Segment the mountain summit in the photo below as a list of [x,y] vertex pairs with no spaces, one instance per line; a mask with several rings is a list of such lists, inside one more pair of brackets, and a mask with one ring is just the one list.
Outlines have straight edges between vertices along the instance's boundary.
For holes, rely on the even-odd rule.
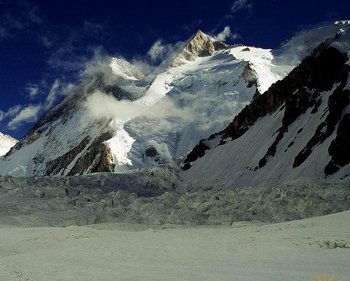
[[177,66],[186,63],[186,61],[194,61],[198,57],[203,57],[210,56],[216,51],[226,49],[228,48],[228,45],[222,42],[216,40],[212,37],[204,33],[200,30],[198,30],[186,43],[174,60],[171,66]]
[[17,142],[17,140],[8,135],[5,135],[0,132],[0,156],[2,156],[6,154]]
[[[232,55],[229,50],[222,50],[226,45],[201,32],[197,32],[187,43],[179,55],[178,59],[182,58],[182,64],[176,67],[171,67],[160,73],[153,73],[139,81],[140,76],[131,64],[117,58],[113,59],[108,65],[97,69],[81,81],[63,101],[47,113],[6,157],[0,161],[0,174],[16,176],[39,176],[46,175],[67,176],[100,172],[120,172],[126,170],[170,163],[174,160],[189,153],[198,141],[228,125],[232,117],[247,105],[256,93],[260,78],[259,68],[253,69],[254,61],[249,61],[249,57],[267,58],[270,51],[250,47],[251,57],[237,48],[232,50],[236,55]],[[270,68],[264,68],[264,73],[269,72]]]
[[184,161],[184,177],[189,183],[204,186],[208,185],[249,186],[307,182],[320,183],[348,182],[350,178],[350,154],[348,148],[350,144],[350,68],[348,61],[350,34],[349,26],[343,25],[341,31],[322,43],[283,79],[273,84],[266,92],[255,99],[236,116],[226,129],[200,141]]
[[[208,176],[215,181],[222,178],[221,170],[227,171],[226,177],[234,182],[260,184],[259,179],[265,179],[268,171],[278,170],[270,180],[277,181],[278,176],[287,174],[292,176],[278,178],[280,181],[292,179],[293,172],[305,173],[307,179],[313,176],[310,172],[315,162],[323,166],[318,169],[317,179],[324,180],[324,169],[327,164],[327,179],[339,179],[339,173],[333,172],[343,163],[336,150],[332,162],[327,150],[339,131],[335,147],[340,147],[339,143],[346,142],[348,128],[341,109],[336,109],[336,118],[327,115],[327,110],[332,111],[332,106],[328,106],[328,97],[332,101],[338,80],[333,78],[328,88],[307,84],[309,75],[315,81],[326,81],[342,67],[347,67],[343,58],[339,67],[330,68],[331,62],[342,55],[325,53],[326,64],[318,56],[318,47],[311,63],[293,72],[293,76],[274,86],[275,82],[287,76],[294,67],[318,45],[338,45],[345,49],[339,53],[348,53],[347,24],[333,24],[306,32],[289,41],[282,49],[275,50],[244,46],[229,46],[200,31],[191,37],[179,52],[173,62],[178,65],[148,74],[143,80],[141,73],[129,63],[117,57],[102,67],[91,67],[91,73],[82,79],[65,99],[43,116],[28,134],[4,157],[0,159],[0,174],[16,176],[67,176],[100,172],[116,172],[158,165],[175,164],[178,159],[187,156],[186,166],[194,166],[185,172],[185,176],[206,180]],[[321,121],[328,123],[328,128],[316,130]],[[349,97],[344,86],[341,90],[341,97]],[[285,157],[297,158],[296,167]],[[346,102],[335,100],[335,104],[346,106]],[[311,138],[315,130],[322,138]],[[318,69],[324,71],[324,76],[315,75]],[[237,120],[233,126],[229,124],[237,114]],[[303,150],[303,146],[311,139],[311,144]],[[311,158],[320,154],[328,158]],[[251,110],[246,109],[238,114],[249,103]],[[232,171],[238,174],[243,173],[240,177],[233,176]],[[228,143],[227,138],[238,137]],[[214,135],[213,139],[206,140],[207,136]],[[233,133],[222,135],[223,130]],[[224,155],[216,154],[223,149]],[[228,144],[218,146],[222,141]],[[243,181],[247,178],[255,181]],[[317,153],[309,153],[317,149]]]

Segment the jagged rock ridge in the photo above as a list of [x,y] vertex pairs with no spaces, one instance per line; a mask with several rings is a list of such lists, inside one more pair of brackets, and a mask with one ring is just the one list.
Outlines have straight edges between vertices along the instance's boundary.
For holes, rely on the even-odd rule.
[[[68,97],[42,117],[26,136],[18,144],[0,165],[0,173],[18,176],[39,176],[46,175],[67,176],[98,172],[124,171],[130,169],[169,163],[188,153],[201,138],[225,127],[233,114],[238,113],[258,92],[257,87],[259,80],[258,73],[252,68],[253,63],[233,56],[229,50],[221,49],[226,45],[217,43],[209,36],[198,32],[189,42],[188,49],[193,46],[192,53],[199,57],[180,65],[171,67],[162,72],[142,78],[135,66],[121,59],[112,59],[110,66],[104,72],[98,69],[94,74],[84,78]],[[103,115],[106,107],[109,112],[110,102],[118,108],[110,115]],[[93,116],[90,107],[98,107],[103,116]],[[264,56],[270,51],[261,49],[256,49],[259,56]],[[103,97],[103,99],[94,99],[94,104],[87,105],[91,97]],[[118,101],[124,102],[126,109],[118,107]],[[124,111],[119,118],[118,110]],[[238,48],[235,53],[241,53]],[[138,112],[142,112],[140,117]]]
[[228,45],[222,42],[216,40],[212,37],[206,34],[200,30],[195,34],[186,42],[184,46],[176,57],[171,64],[171,66],[177,66],[183,64],[187,61],[194,61],[198,57],[211,56],[215,51],[227,49]]
[[[298,149],[297,153],[293,153],[293,160],[311,138],[310,133],[316,131],[313,124],[308,130],[295,129],[293,120],[301,118],[310,111],[315,111],[310,118],[328,122],[323,112],[330,93],[315,93],[313,89],[299,89],[297,80],[290,88],[298,89],[296,96],[289,92],[290,101],[282,108],[286,97],[266,93],[259,95],[273,83],[282,78],[292,69],[294,65],[276,65],[275,56],[276,51],[244,46],[229,46],[217,42],[209,36],[199,32],[188,41],[186,50],[192,54],[178,66],[172,66],[142,78],[135,71],[135,66],[122,60],[114,60],[119,68],[113,68],[113,63],[102,68],[98,68],[94,74],[84,78],[81,82],[65,100],[48,112],[0,163],[0,174],[19,176],[40,176],[44,175],[67,176],[99,172],[117,172],[156,165],[173,164],[178,158],[188,154],[200,140],[227,127],[233,117],[254,99],[252,110],[245,118],[245,126],[236,128],[232,134],[242,133],[238,139],[249,134],[253,125],[261,119],[258,113],[266,109],[267,115],[276,114],[278,118],[273,118],[263,126],[269,128],[274,132],[261,136],[260,142],[264,147],[254,148],[258,156],[244,167],[251,172],[256,169],[258,173],[267,169],[279,159],[281,145],[287,151]],[[333,158],[327,156],[331,171],[345,160],[337,148],[346,145],[346,136],[347,121],[339,124],[339,138],[331,147]],[[218,134],[208,141],[201,142],[201,147],[196,147],[200,154],[206,156],[204,151],[227,141],[229,137],[221,139]],[[325,142],[311,146],[311,150],[326,143],[328,149],[332,138],[326,138]],[[294,133],[305,138],[302,147],[295,136],[289,136]],[[336,34],[339,26],[329,28],[329,34]],[[91,107],[97,107],[99,112],[96,116]],[[258,138],[247,141],[253,145]],[[242,148],[239,157],[250,153],[242,153]],[[196,160],[196,153],[192,153],[195,157],[190,162]],[[288,145],[283,143],[290,138]],[[311,157],[319,154],[311,153]],[[304,162],[309,162],[309,156]]]
[[[231,168],[232,178],[224,181],[240,184],[259,184],[268,181],[259,170],[267,171],[271,171],[271,181],[277,181],[284,178],[289,178],[285,171],[292,171],[296,176],[289,176],[290,180],[301,178],[301,174],[305,179],[309,170],[310,177],[319,180],[331,177],[344,167],[350,164],[350,158],[345,147],[350,147],[349,122],[349,108],[350,100],[349,77],[350,67],[347,63],[348,55],[331,46],[342,36],[338,33],[334,38],[330,38],[322,44],[284,79],[275,83],[267,92],[259,96],[238,114],[226,129],[201,141],[184,160],[184,169],[188,170],[186,178],[203,176],[205,182],[205,175],[199,171],[205,162],[209,167],[217,165],[216,181],[220,183],[220,178],[227,174]],[[244,152],[249,146],[245,142],[252,142],[247,135],[253,134],[258,125],[262,131],[268,131],[271,123],[276,123],[272,136],[267,139],[260,139],[260,145],[254,146],[256,151]],[[215,154],[221,155],[224,151],[231,153],[232,163],[241,159],[232,151],[242,151],[243,153],[260,155],[249,160],[245,159],[241,167],[240,163],[231,164],[221,163]],[[325,154],[322,161],[315,163],[309,158],[317,158],[319,154]],[[346,172],[333,176],[341,180],[349,176]],[[255,137],[264,133],[259,132]],[[216,163],[211,163],[214,158]]]

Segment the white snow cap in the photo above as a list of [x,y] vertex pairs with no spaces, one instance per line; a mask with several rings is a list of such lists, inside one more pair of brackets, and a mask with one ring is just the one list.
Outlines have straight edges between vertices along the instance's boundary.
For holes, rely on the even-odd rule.
[[17,140],[8,135],[5,135],[0,132],[0,156],[2,156],[6,154],[17,142]]
[[139,80],[144,78],[144,76],[138,68],[127,61],[123,59],[114,57],[111,60],[110,67],[111,67],[114,74],[128,80]]

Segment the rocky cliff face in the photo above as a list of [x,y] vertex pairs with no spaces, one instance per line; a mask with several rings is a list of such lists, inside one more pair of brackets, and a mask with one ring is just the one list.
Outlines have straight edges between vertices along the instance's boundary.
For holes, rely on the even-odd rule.
[[[245,163],[243,175],[248,177],[250,172],[263,171],[283,162],[280,157],[281,146],[293,157],[291,167],[298,171],[315,155],[314,150],[326,144],[330,154],[319,163],[329,163],[326,170],[330,177],[347,162],[345,155],[339,151],[339,147],[347,147],[347,117],[330,112],[339,112],[344,106],[343,93],[349,86],[344,86],[346,73],[345,55],[329,46],[338,39],[333,38],[306,60],[284,80],[276,83],[265,94],[260,95],[275,82],[290,72],[293,67],[281,59],[283,52],[278,55],[281,64],[276,63],[276,51],[244,46],[228,46],[198,31],[177,54],[180,63],[144,77],[133,65],[121,59],[112,59],[110,65],[103,66],[104,72],[99,68],[91,75],[83,78],[81,82],[67,98],[47,113],[13,149],[7,156],[0,160],[0,174],[18,176],[41,176],[45,175],[66,176],[99,172],[117,172],[156,165],[172,164],[193,150],[186,159],[185,168],[196,165],[199,158],[217,149],[225,148],[236,141],[244,140],[262,119],[266,121],[259,130],[253,131],[256,136],[247,138],[247,142],[253,146],[245,153],[246,147],[242,146],[232,155],[249,156]],[[209,165],[203,161],[204,178],[212,172],[206,170]],[[300,118],[306,123],[296,130]],[[333,34],[340,27],[332,27],[328,33]],[[209,135],[213,136],[196,146],[199,141]],[[229,151],[222,157],[226,159],[233,152]],[[317,129],[320,120],[326,124]],[[238,166],[236,173],[243,173]],[[339,137],[335,138],[335,129]],[[242,109],[241,113],[231,122]]]
[[[223,128],[229,123],[231,116],[236,114],[258,94],[259,75],[254,68],[254,61],[239,58],[240,49],[234,49],[237,57],[233,56],[224,43],[220,43],[199,31],[188,42],[178,57],[185,58],[180,65],[168,67],[164,72],[152,74],[144,78],[136,68],[129,63],[119,59],[113,59],[107,72],[97,72],[83,80],[66,99],[47,113],[17,145],[13,150],[0,164],[0,173],[17,176],[48,175],[68,176],[98,172],[122,171],[135,168],[172,163],[177,158],[187,154],[201,138]],[[252,56],[257,49],[257,57],[268,57],[269,50],[251,48]],[[267,65],[272,58],[266,60]]]
[[97,171],[112,171],[114,166],[109,159],[112,157],[109,149],[105,147],[104,142],[112,137],[113,130],[108,125],[110,120],[106,119],[96,120],[89,118],[89,112],[83,107],[87,97],[97,91],[102,91],[118,100],[128,97],[132,99],[132,95],[123,90],[117,85],[111,83],[103,73],[97,74],[87,79],[75,88],[73,93],[43,116],[20,142],[17,143],[0,165],[3,171],[8,171],[2,174],[8,174],[25,176],[34,175],[46,176],[57,175],[74,175],[87,173]]
[[[246,166],[242,166],[238,163],[230,165],[224,164],[218,160],[214,163],[223,166],[218,170],[232,169],[232,177],[231,182],[239,182],[238,178],[243,177],[244,174],[261,174],[259,170],[271,169],[276,172],[273,176],[275,180],[287,178],[286,172],[293,170],[299,178],[302,175],[307,177],[307,171],[310,171],[310,179],[314,176],[321,180],[331,176],[350,164],[350,158],[345,147],[350,147],[349,120],[350,98],[349,79],[350,67],[347,63],[348,55],[331,46],[340,38],[339,34],[326,41],[313,51],[312,55],[308,57],[285,78],[271,86],[267,92],[259,96],[250,104],[245,107],[224,130],[201,141],[188,155],[184,162],[183,170],[189,170],[193,164],[196,171],[205,163],[210,167],[214,164],[209,160],[214,157],[215,150],[226,151],[231,154],[233,162],[237,156],[232,152],[240,150],[244,153],[249,144],[241,142],[253,142],[247,136],[259,125],[261,131],[268,130],[269,124],[263,122],[274,122],[276,125],[272,135],[266,139],[260,139],[261,145],[256,147],[256,151],[248,151],[259,156],[253,157],[254,161],[244,161]],[[323,161],[315,164],[311,158],[318,154],[325,154]],[[264,182],[263,178],[258,179],[251,176],[252,180],[247,182],[256,184]],[[340,172],[338,179],[348,176]],[[312,126],[307,125],[312,120]],[[188,175],[196,173],[189,171]],[[233,146],[238,146],[234,150]],[[281,165],[281,161],[286,163]],[[220,176],[216,175],[220,181]],[[295,129],[295,133],[291,133]]]
[[204,57],[213,55],[215,51],[221,50],[228,49],[228,45],[222,42],[216,40],[200,30],[195,34],[186,42],[184,46],[178,54],[171,64],[171,66],[178,66],[182,64],[186,63],[186,61],[194,61],[198,57]]

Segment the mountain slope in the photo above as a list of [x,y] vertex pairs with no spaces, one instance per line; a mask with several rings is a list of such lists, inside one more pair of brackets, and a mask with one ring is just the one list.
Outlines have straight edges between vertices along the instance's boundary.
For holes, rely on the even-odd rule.
[[125,79],[132,80],[139,80],[144,78],[144,76],[140,70],[127,61],[123,59],[119,58],[112,58],[110,65],[111,68],[113,72],[116,76],[119,76]]
[[[122,59],[112,59],[109,64],[89,72],[75,89],[64,101],[48,112],[5,158],[0,161],[0,174],[23,176],[62,175],[62,176],[100,172],[116,172],[173,162],[178,158],[187,155],[200,140],[225,128],[236,114],[254,99],[264,102],[264,98],[258,98],[269,86],[289,73],[297,60],[290,64],[282,58],[284,53],[291,54],[291,48],[278,50],[269,50],[243,46],[228,46],[199,31],[187,41],[183,48],[170,56],[166,61],[180,61],[143,78],[136,67]],[[335,23],[328,34],[317,37],[313,42],[338,33],[341,27]],[[291,45],[297,49],[300,39]]]
[[[128,63],[113,58],[107,73],[96,73],[82,81],[72,94],[40,120],[9,156],[0,165],[0,173],[19,176],[44,175],[71,175],[105,171],[122,171],[130,169],[172,162],[176,158],[187,154],[199,140],[206,136],[224,128],[229,123],[231,116],[236,114],[258,94],[258,85],[262,84],[260,69],[255,67],[255,61],[247,58],[237,58],[242,47],[217,50],[212,50],[210,46],[227,46],[200,32],[190,39],[184,49],[187,53],[188,46],[195,44],[202,52],[194,52],[195,56],[189,60],[182,61],[181,65],[168,67],[164,72],[152,74],[140,80],[138,75],[131,77],[130,70],[136,69]],[[271,51],[251,47],[250,51],[265,59],[266,65],[272,62]],[[203,53],[208,46],[208,41],[211,52]],[[118,66],[127,65],[126,69]],[[236,57],[230,53],[235,51]],[[125,70],[125,75],[120,72]],[[279,79],[277,74],[274,79]]]
[[350,68],[348,64],[349,42],[349,33],[344,31],[322,44],[284,79],[276,83],[265,93],[257,98],[241,112],[234,119],[226,129],[200,142],[186,158],[184,177],[188,182],[204,185],[224,185],[243,186],[273,184],[300,181],[323,182],[348,181],[350,174],[350,156],[347,149],[350,145],[349,127],[350,111]]
[[5,155],[17,142],[17,140],[8,135],[5,135],[0,132],[0,157]]

